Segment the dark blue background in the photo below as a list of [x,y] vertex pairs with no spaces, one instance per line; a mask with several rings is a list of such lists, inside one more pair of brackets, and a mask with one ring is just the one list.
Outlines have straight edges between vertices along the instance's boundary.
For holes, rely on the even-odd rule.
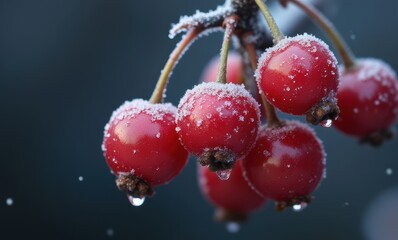
[[[148,200],[139,208],[131,207],[124,195],[117,190],[100,148],[104,126],[113,110],[127,99],[149,97],[167,57],[178,40],[171,40],[167,37],[170,24],[177,21],[180,15],[193,13],[196,9],[209,10],[223,0],[112,1],[106,0],[39,0],[35,1],[17,0],[0,0],[0,216],[0,239],[109,239],[107,232],[113,231],[113,239],[302,239],[309,240],[362,239],[362,220],[368,206],[378,194],[398,184],[398,140],[394,139],[378,149],[360,145],[332,129],[315,128],[323,140],[328,154],[327,170],[328,176],[316,192],[314,203],[302,213],[275,213],[270,203],[235,235],[228,234],[223,225],[212,222],[213,209],[202,197],[197,186],[195,164],[193,158],[179,176],[167,186],[158,188],[156,197]],[[396,11],[398,5],[396,1],[337,1],[329,6],[329,14],[357,55],[382,58],[398,70],[397,44],[398,40]],[[169,85],[167,100],[177,104],[184,91],[196,83],[206,62],[218,53],[222,38],[221,34],[217,33],[194,44],[177,67]],[[312,24],[307,23],[305,30],[326,39]],[[387,167],[396,171],[390,176],[385,174]],[[6,198],[13,198],[13,206],[7,206]],[[83,182],[77,179],[83,175]]]

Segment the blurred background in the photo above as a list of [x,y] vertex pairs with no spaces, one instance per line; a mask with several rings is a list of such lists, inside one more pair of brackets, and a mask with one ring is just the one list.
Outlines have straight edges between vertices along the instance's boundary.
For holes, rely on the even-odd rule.
[[[148,98],[169,55],[179,38],[170,40],[167,33],[172,23],[177,22],[180,15],[191,14],[197,9],[206,11],[222,4],[223,0],[114,1],[104,0],[35,0],[0,0],[0,240],[27,238],[56,239],[264,239],[280,240],[285,239],[325,240],[346,239],[398,239],[382,237],[378,232],[398,231],[398,139],[396,138],[377,149],[361,145],[331,129],[316,128],[318,135],[324,142],[327,153],[327,177],[314,194],[315,198],[311,206],[298,214],[288,210],[282,213],[275,212],[271,203],[257,213],[235,234],[228,233],[223,225],[212,221],[213,209],[202,197],[197,185],[195,163],[193,158],[180,175],[167,186],[159,187],[155,197],[147,200],[140,208],[131,206],[125,195],[118,191],[114,183],[114,178],[105,162],[100,148],[104,126],[113,111],[124,101],[134,98]],[[324,8],[358,56],[370,56],[384,59],[398,70],[397,44],[398,39],[396,11],[398,7],[398,1],[335,0],[327,2]],[[185,55],[175,70],[168,88],[167,101],[177,104],[183,93],[197,82],[204,67],[211,58],[218,54],[222,38],[222,33],[215,33],[209,37],[198,40]],[[298,32],[306,31],[327,39],[312,23],[308,21],[294,28]]]

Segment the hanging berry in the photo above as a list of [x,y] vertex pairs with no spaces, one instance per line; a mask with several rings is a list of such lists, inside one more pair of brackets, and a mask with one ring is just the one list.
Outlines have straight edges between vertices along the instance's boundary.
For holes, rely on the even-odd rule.
[[[259,87],[266,97],[269,102],[283,112],[295,115],[302,115],[308,112],[314,113],[320,109],[325,108],[325,113],[328,108],[336,104],[335,97],[339,79],[339,74],[337,66],[337,62],[333,54],[325,43],[312,35],[304,34],[293,37],[282,38],[274,47],[267,49],[265,53],[261,56],[256,73],[256,77]],[[318,119],[310,121],[316,124],[323,118],[324,112]]]
[[260,90],[271,104],[283,112],[295,115],[301,115],[306,114],[307,121],[315,125],[322,123],[323,126],[328,126],[330,122],[338,117],[339,110],[336,104],[335,96],[339,82],[339,73],[337,67],[337,62],[333,54],[325,43],[313,36],[306,34],[298,35],[295,37],[285,37],[279,29],[268,8],[262,0],[255,0],[262,12],[267,22],[273,36],[275,45],[271,48],[267,49],[260,58],[256,72],[256,78]]
[[137,206],[142,204],[145,196],[151,196],[155,193],[153,187],[165,184],[177,176],[185,165],[188,159],[188,153],[181,145],[175,130],[176,108],[169,103],[162,103],[165,95],[165,90],[168,79],[177,61],[184,51],[195,38],[199,35],[202,30],[201,28],[195,28],[185,35],[181,41],[173,51],[162,72],[152,95],[149,101],[138,99],[126,102],[114,112],[105,127],[102,149],[106,160],[113,173],[116,175],[116,184],[119,189],[127,194],[129,199],[132,204]]
[[343,66],[340,67],[341,71],[341,83],[337,95],[338,103],[341,111],[340,116],[334,126],[343,133],[359,138],[361,142],[367,142],[376,146],[382,144],[385,139],[390,139],[393,135],[391,129],[398,117],[398,83],[396,75],[393,69],[387,64],[381,60],[371,58],[357,59],[355,57],[346,43],[334,26],[325,16],[314,7],[299,0],[284,0],[280,2],[285,6],[288,2],[292,2],[303,10],[323,29],[335,46],[343,61]]
[[198,157],[199,161],[202,166],[208,166],[212,171],[216,171],[217,175],[222,179],[227,179],[237,159],[247,154],[256,141],[260,120],[260,113],[258,104],[246,89],[242,85],[238,85],[231,83],[227,83],[227,61],[230,42],[232,35],[239,20],[237,16],[232,15],[224,19],[223,26],[225,29],[224,34],[224,38],[221,49],[219,69],[216,82],[201,83],[185,93],[178,106],[177,127],[181,142],[188,151]]
[[393,137],[390,128],[396,122],[398,115],[398,84],[396,75],[390,66],[380,60],[374,59],[357,59],[355,67],[343,72],[341,85],[337,95],[341,111],[339,119],[335,122],[334,126],[343,133],[359,138],[363,141],[372,143],[374,145],[380,145],[384,140]]
[[117,177],[116,183],[120,190],[135,198],[141,198],[154,195],[153,187],[167,183],[175,177],[182,169],[186,165],[188,154],[181,145],[175,132],[175,120],[176,108],[170,104],[154,104],[144,100],[136,99],[125,103],[115,111],[105,129],[103,147],[105,158],[112,171]]
[[229,223],[233,222],[238,223],[246,221],[248,218],[250,213],[259,209],[266,203],[266,200],[253,190],[243,176],[242,165],[241,160],[238,160],[234,168],[228,181],[221,180],[211,172],[209,168],[200,166],[198,166],[198,178],[199,186],[203,195],[204,195],[211,204],[217,208],[215,215],[215,219],[222,222]]
[[230,83],[223,84],[215,82],[216,83],[203,83],[196,86],[191,90],[188,90],[178,106],[177,119],[177,131],[183,145],[189,152],[198,157],[202,166],[209,166],[212,171],[219,171],[231,169],[237,159],[243,157],[250,149],[254,144],[256,140],[259,126],[259,109],[258,104],[255,100],[243,86]]
[[248,180],[255,189],[265,197],[276,201],[276,209],[281,210],[295,205],[306,204],[311,200],[311,193],[316,189],[324,175],[325,167],[325,154],[322,144],[315,134],[314,131],[307,126],[297,121],[286,121],[282,126],[274,128],[264,127],[261,128],[258,139],[255,146],[252,150],[243,160],[243,169]]

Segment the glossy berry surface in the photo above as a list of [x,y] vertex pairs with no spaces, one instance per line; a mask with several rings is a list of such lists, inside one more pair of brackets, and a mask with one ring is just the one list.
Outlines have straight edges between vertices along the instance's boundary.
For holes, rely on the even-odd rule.
[[[243,64],[241,56],[237,53],[236,52],[232,52],[228,54],[226,82],[228,83],[241,84],[243,83],[243,68],[242,64]],[[220,58],[219,56],[216,56],[208,63],[204,70],[201,78],[201,82],[215,82],[217,79],[218,72],[219,68]]]
[[131,173],[145,181],[152,186],[165,184],[176,176],[186,164],[188,156],[187,151],[180,145],[175,129],[175,120],[176,108],[170,104],[153,104],[143,100],[138,99],[130,102],[126,102],[115,111],[105,129],[103,145],[103,149],[106,160],[113,173],[117,176],[124,174]]
[[346,134],[358,137],[364,137],[372,133],[388,128],[396,122],[398,114],[398,84],[395,72],[385,63],[379,60],[373,59],[359,59],[356,66],[351,70],[343,72],[341,79],[341,84],[337,95],[338,103],[341,112],[339,118],[335,122],[334,126],[339,130]]
[[258,104],[244,88],[243,86],[230,83],[224,84],[216,83],[202,83],[187,91],[185,95],[181,100],[178,107],[177,122],[177,131],[184,146],[189,152],[197,156],[201,156],[207,152],[217,152],[221,151],[229,155],[229,160],[234,161],[246,154],[256,141],[259,127],[259,109]]
[[228,180],[221,180],[212,172],[206,167],[198,166],[198,182],[202,193],[211,204],[216,207],[224,210],[244,214],[249,213],[259,208],[265,204],[266,200],[258,194],[252,189],[244,178],[242,168],[241,160],[239,160],[234,167]]
[[258,67],[256,73],[256,77],[259,88],[265,95],[268,101],[283,112],[295,115],[302,115],[321,102],[329,98],[333,98],[337,91],[339,79],[339,74],[335,57],[324,42],[310,35],[305,34],[289,38],[285,38],[273,47],[268,49],[260,58]]
[[261,128],[257,142],[255,146],[249,154],[243,160],[243,167],[246,173],[247,178],[255,189],[265,197],[272,199],[278,202],[295,203],[310,196],[319,184],[324,174],[325,164],[325,155],[322,144],[315,134],[314,131],[307,126],[297,121],[287,121],[284,126],[277,128]]

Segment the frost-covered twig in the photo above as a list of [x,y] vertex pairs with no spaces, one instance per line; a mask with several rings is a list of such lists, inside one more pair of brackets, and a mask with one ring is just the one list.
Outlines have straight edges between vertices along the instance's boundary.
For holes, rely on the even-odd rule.
[[226,1],[223,5],[219,6],[214,10],[207,12],[201,12],[197,10],[195,14],[191,16],[182,16],[177,24],[173,24],[169,34],[169,38],[173,38],[180,33],[186,31],[195,27],[202,27],[206,29],[217,27],[221,27],[223,21],[227,16],[233,14],[234,10],[230,2],[231,1]]

